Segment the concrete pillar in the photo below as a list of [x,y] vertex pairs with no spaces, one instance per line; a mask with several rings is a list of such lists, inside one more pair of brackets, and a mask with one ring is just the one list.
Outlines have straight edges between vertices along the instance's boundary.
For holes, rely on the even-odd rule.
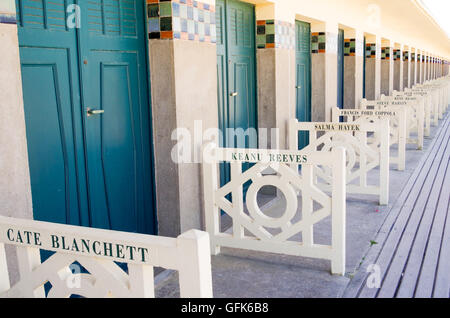
[[381,38],[376,36],[368,36],[365,50],[366,68],[366,99],[371,100],[376,100],[380,98],[381,94],[381,87],[380,83],[381,73]]
[[[186,12],[193,3],[171,3],[173,9],[153,10],[156,22],[150,30],[149,52],[154,139],[155,166],[156,199],[158,218],[159,234],[174,237],[190,229],[202,229],[201,165],[197,163],[177,163],[171,160],[173,154],[179,162],[180,154],[173,150],[178,141],[171,139],[173,131],[179,127],[191,132],[192,162],[198,162],[203,139],[197,135],[209,128],[218,128],[216,27],[215,22],[215,8],[213,0],[205,0],[201,3],[196,3],[203,11],[203,22],[196,16],[183,18],[187,23],[186,30],[180,22],[182,12]],[[162,11],[171,23],[162,25],[157,24]],[[197,33],[189,28],[196,21],[201,27]],[[166,5],[164,2],[155,5]]]
[[[267,129],[268,133],[267,138],[268,143],[267,147],[277,149],[284,149],[288,146],[287,141],[287,124],[290,118],[296,118],[296,96],[295,83],[296,79],[295,64],[295,14],[280,14],[290,10],[282,10],[281,5],[276,4],[271,6],[263,5],[256,5],[256,18],[258,27],[257,32],[257,77],[258,125],[258,129]],[[279,128],[279,136],[271,136],[271,128]],[[273,43],[266,43],[267,32],[273,35]],[[261,148],[266,148],[265,140],[259,144]],[[274,27],[268,28],[269,25]]]
[[311,96],[312,112],[312,120],[318,122],[331,121],[331,109],[336,106],[337,98],[337,53],[338,23],[326,22],[328,23],[314,23],[311,25],[312,31],[312,84]]
[[393,77],[394,75],[393,84],[393,89],[397,91],[402,91],[403,89],[403,66],[402,55],[403,55],[401,46],[396,45],[396,47],[393,51],[393,56],[394,72]]
[[414,86],[416,84],[417,76],[416,74],[417,70],[417,65],[416,56],[417,56],[416,52],[414,48],[411,48],[410,57],[410,67],[411,71],[410,74],[410,82],[411,86],[410,87]]
[[361,100],[363,96],[363,82],[364,36],[363,32],[358,30],[345,30],[344,35],[345,39],[344,56],[344,109],[358,109]]
[[392,94],[394,86],[394,73],[393,48],[389,40],[382,40],[381,64],[381,94],[388,96]]
[[411,88],[411,54],[408,47],[405,47],[405,49],[403,52],[402,60],[403,66],[403,87],[406,88]]
[[[21,70],[15,4],[14,0],[1,1],[0,8],[0,41],[1,45],[0,54],[0,177],[0,215],[18,218],[29,219],[33,218],[32,202],[28,160],[25,119],[22,87]],[[14,285],[19,280],[15,251],[16,250],[6,245],[7,261],[11,281]]]

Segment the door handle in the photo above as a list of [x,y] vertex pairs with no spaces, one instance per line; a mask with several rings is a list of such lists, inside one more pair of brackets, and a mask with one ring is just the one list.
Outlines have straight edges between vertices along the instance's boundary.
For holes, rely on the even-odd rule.
[[102,110],[95,110],[88,108],[87,111],[87,116],[89,117],[95,115],[100,115],[104,113],[106,111]]
[[300,86],[296,86],[296,89],[298,89],[302,87],[303,86],[298,85]]
[[232,92],[234,93],[230,93],[230,97],[234,97],[238,96],[238,92]]

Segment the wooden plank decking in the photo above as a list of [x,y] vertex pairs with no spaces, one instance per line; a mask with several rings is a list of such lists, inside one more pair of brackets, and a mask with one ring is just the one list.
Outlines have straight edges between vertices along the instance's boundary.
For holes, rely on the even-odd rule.
[[[428,151],[422,159],[395,203],[378,234],[376,240],[377,244],[370,249],[358,272],[352,280],[344,293],[344,297],[378,298],[390,298],[394,297],[403,298],[428,298],[433,297],[450,298],[450,219],[449,215],[450,175],[449,159],[450,155],[450,115],[447,113]],[[378,265],[381,272],[381,283],[380,288],[369,288],[366,283],[370,274],[365,271],[372,264]]]

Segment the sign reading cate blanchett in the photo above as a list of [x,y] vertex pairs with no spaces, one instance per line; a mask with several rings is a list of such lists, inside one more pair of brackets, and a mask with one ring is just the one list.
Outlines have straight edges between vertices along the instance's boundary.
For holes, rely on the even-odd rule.
[[96,256],[109,257],[115,260],[122,260],[125,262],[140,262],[144,263],[148,261],[150,249],[129,244],[122,244],[86,238],[81,236],[77,237],[59,234],[55,234],[22,229],[15,227],[9,227],[1,234],[3,242],[23,246],[34,247],[46,250],[58,252],[66,252],[89,256]]

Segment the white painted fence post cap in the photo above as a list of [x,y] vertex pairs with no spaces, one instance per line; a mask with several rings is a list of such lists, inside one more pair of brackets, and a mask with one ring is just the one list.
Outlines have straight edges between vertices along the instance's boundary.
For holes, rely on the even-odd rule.
[[345,147],[340,146],[338,147],[334,147],[332,151],[333,153],[340,154],[345,154],[346,151]]
[[200,240],[204,240],[205,239],[209,240],[209,234],[206,232],[198,230],[193,229],[184,233],[177,237],[180,239]]

